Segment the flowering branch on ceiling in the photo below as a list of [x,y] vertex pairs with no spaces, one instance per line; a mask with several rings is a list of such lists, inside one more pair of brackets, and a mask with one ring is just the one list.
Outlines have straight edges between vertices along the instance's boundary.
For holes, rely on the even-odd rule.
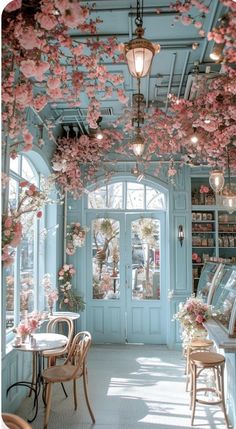
[[[32,106],[38,111],[42,110],[49,101],[66,101],[69,105],[78,106],[81,92],[86,92],[88,99],[88,114],[87,119],[89,124],[92,128],[100,114],[100,102],[97,96],[97,91],[103,91],[105,98],[113,96],[113,91],[118,91],[118,97],[122,102],[126,102],[126,98],[120,85],[124,78],[119,74],[109,73],[107,69],[101,62],[108,58],[114,62],[121,57],[116,39],[112,38],[102,41],[97,39],[97,25],[102,22],[99,18],[92,20],[90,14],[90,7],[81,5],[79,1],[42,0],[34,11],[33,7],[30,13],[26,12],[20,0],[14,0],[4,10],[2,47],[3,47],[2,63],[4,72],[2,93],[3,109],[3,123],[4,131],[12,140],[15,147],[20,140],[18,136],[23,136],[24,145],[23,150],[27,151],[32,148],[33,136],[27,128],[27,122],[25,116],[25,111],[28,106]],[[94,39],[81,42],[74,40],[69,33],[69,29],[76,29],[83,33],[95,34]]]
[[109,152],[114,144],[120,141],[123,137],[122,133],[115,130],[105,130],[103,140],[98,144],[97,139],[92,139],[87,136],[83,135],[78,139],[74,138],[62,138],[58,140],[58,145],[52,159],[52,166],[55,173],[54,176],[57,183],[63,191],[68,191],[72,194],[73,198],[77,198],[82,195],[87,183],[95,182],[96,173],[102,165],[102,161],[105,153]]

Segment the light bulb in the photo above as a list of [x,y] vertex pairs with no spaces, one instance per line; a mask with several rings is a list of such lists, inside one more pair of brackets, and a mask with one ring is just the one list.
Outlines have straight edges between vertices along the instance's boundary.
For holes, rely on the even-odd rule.
[[141,74],[143,70],[144,66],[144,55],[142,50],[136,50],[135,53],[135,67],[137,74]]
[[197,143],[199,139],[198,139],[197,135],[193,134],[195,135],[192,135],[190,139],[193,144],[196,144]]
[[223,189],[225,180],[224,179],[223,171],[217,169],[210,171],[209,179],[209,183],[211,187],[215,193],[218,193]]
[[102,140],[104,136],[100,128],[101,127],[99,127],[96,132],[95,136],[97,140]]

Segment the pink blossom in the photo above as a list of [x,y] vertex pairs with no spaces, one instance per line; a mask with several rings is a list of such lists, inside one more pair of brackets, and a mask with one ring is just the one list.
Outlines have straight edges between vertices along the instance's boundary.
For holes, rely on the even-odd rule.
[[47,79],[47,84],[48,88],[52,89],[56,89],[56,88],[60,87],[61,83],[61,80],[58,78],[52,76]]
[[20,8],[21,8],[22,4],[22,0],[14,0],[9,3],[8,3],[4,9],[4,11],[8,12],[12,12]]
[[33,136],[28,130],[24,130],[23,133],[23,138],[25,143],[29,145],[31,145],[33,141]]
[[28,59],[21,62],[20,70],[24,75],[24,76],[28,78],[35,75],[36,70],[35,67],[35,62],[32,60]]
[[7,217],[4,223],[4,224],[6,228],[10,228],[12,225],[12,217]]
[[191,17],[192,16],[187,15],[183,15],[181,18],[181,20],[182,24],[187,26],[188,25],[192,24],[192,20],[193,21]]
[[52,15],[46,15],[43,13],[38,13],[37,16],[37,21],[40,25],[43,28],[47,30],[52,30],[57,24],[58,23],[56,17]]
[[196,322],[202,324],[204,320],[203,316],[200,314],[198,314],[196,318]]
[[195,27],[199,29],[202,27],[203,23],[200,21],[196,21],[194,24]]
[[38,34],[36,30],[31,26],[27,27],[29,28],[24,28],[24,31],[21,31],[18,38],[20,44],[23,48],[27,50],[31,50],[35,48],[40,48],[41,43],[39,37],[38,39]]

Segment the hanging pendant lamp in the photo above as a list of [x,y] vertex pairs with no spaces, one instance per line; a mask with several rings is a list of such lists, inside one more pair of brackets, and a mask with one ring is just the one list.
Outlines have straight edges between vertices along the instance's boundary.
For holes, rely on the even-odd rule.
[[138,127],[136,131],[136,134],[132,142],[132,149],[136,157],[139,157],[143,155],[144,149],[144,142],[143,138],[140,134],[140,128]]
[[137,0],[137,12],[136,16],[135,23],[137,27],[135,33],[137,37],[133,39],[126,43],[124,49],[127,62],[130,74],[138,79],[144,77],[149,73],[154,55],[160,51],[160,45],[158,44],[155,45],[143,37],[144,34],[142,14],[143,16],[143,1],[141,6],[142,12],[140,9],[140,2],[141,1]]
[[209,177],[209,183],[214,192],[217,194],[223,190],[224,184],[225,181],[223,171],[218,169],[215,169],[211,171]]
[[236,211],[236,191],[235,187],[232,186],[231,181],[230,162],[230,149],[231,148],[227,147],[227,157],[228,177],[228,183],[224,188],[222,192],[221,200],[221,204],[223,208],[229,212],[230,214]]

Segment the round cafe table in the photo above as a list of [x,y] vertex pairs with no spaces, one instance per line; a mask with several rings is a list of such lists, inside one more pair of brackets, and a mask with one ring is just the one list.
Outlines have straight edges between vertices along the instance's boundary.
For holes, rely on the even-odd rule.
[[38,411],[38,399],[43,382],[42,371],[42,353],[46,350],[57,349],[61,347],[64,347],[68,340],[68,339],[65,335],[54,333],[38,333],[33,335],[36,341],[35,346],[31,346],[27,341],[19,346],[15,346],[13,340],[12,347],[22,352],[31,352],[35,356],[35,360],[36,364],[32,367],[34,372],[32,379],[36,382],[23,381],[19,381],[15,383],[8,387],[7,392],[7,396],[11,388],[18,386],[23,386],[28,388],[34,392],[34,404],[35,412],[33,418],[28,420],[30,423],[34,421],[37,415]]
[[80,314],[75,312],[63,311],[57,311],[53,312],[53,314],[48,316],[49,318],[50,319],[58,317],[69,317],[73,320],[76,320],[80,318]]

